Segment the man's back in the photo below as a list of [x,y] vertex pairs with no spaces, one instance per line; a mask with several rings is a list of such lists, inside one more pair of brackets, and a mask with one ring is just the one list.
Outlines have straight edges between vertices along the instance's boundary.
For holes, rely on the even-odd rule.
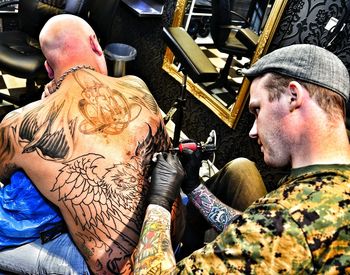
[[149,186],[148,173],[152,153],[166,150],[171,143],[164,127],[158,106],[142,81],[135,77],[111,78],[87,69],[80,69],[67,75],[59,90],[42,101],[33,104],[24,109],[22,113],[8,118],[2,123],[0,130],[2,146],[0,152],[2,176],[17,168],[23,168],[44,196],[59,206],[73,238],[93,272],[106,271],[119,273],[136,246],[143,221],[146,195]]

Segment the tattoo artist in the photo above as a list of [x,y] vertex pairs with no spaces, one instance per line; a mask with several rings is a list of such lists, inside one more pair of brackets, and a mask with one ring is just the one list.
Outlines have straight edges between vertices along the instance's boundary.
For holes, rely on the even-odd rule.
[[[349,76],[347,68],[337,56],[321,47],[305,44],[284,47],[265,55],[244,73],[251,81],[249,109],[256,119],[249,133],[250,137],[256,139],[264,156],[264,160],[270,167],[283,167],[290,165],[290,174],[279,181],[277,189],[260,198],[241,213],[228,207],[220,206],[221,219],[207,217],[222,233],[213,241],[176,264],[169,240],[169,207],[177,194],[182,182],[182,189],[206,216],[210,211],[206,210],[209,190],[194,177],[186,164],[184,171],[177,155],[162,153],[152,175],[152,183],[148,206],[138,247],[133,256],[135,274],[147,274],[151,269],[153,274],[191,274],[195,273],[208,274],[347,274],[350,267],[350,149],[345,123],[345,104],[349,97]],[[236,183],[231,181],[233,191]],[[255,182],[254,187],[261,183]]]

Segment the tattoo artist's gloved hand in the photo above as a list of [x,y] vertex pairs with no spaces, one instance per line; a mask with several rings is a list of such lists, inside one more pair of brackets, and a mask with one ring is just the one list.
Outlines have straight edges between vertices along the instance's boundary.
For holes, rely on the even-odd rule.
[[202,164],[202,154],[200,150],[193,151],[190,149],[185,148],[182,152],[181,157],[181,162],[185,170],[186,174],[181,187],[183,192],[187,194],[191,193],[194,189],[198,187],[200,183],[199,172],[200,168]]
[[177,156],[170,153],[163,153],[158,156],[158,160],[156,165],[152,173],[151,186],[149,194],[149,203],[159,205],[165,208],[170,211],[173,203],[178,196],[179,196],[181,183],[184,177],[184,171],[180,162]]

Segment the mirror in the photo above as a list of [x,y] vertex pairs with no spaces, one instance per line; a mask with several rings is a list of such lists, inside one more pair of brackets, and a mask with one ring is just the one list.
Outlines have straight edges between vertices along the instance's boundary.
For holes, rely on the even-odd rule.
[[[241,77],[241,83],[238,89],[237,94],[233,103],[228,105],[207,91],[199,84],[193,83],[190,78],[187,78],[187,90],[212,111],[224,122],[230,127],[235,128],[243,109],[249,94],[249,80],[245,78]],[[271,8],[267,9],[269,13],[263,29],[259,37],[258,44],[254,53],[250,61],[251,65],[266,53],[276,30],[285,7],[287,3],[287,0],[275,0]],[[173,53],[167,47],[165,54],[162,68],[174,78],[181,83],[183,78],[182,73],[178,71],[178,67],[175,63]],[[194,3],[186,0],[177,0],[177,4],[174,12],[174,16],[172,26],[176,27],[180,26],[185,27],[184,24],[189,24],[183,22],[185,17],[186,9],[188,9],[188,4]]]

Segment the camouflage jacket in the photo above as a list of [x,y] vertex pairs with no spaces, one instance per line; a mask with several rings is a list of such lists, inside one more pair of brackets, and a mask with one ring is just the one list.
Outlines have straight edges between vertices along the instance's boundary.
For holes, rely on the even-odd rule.
[[292,170],[290,175],[281,180],[278,188],[253,204],[242,215],[211,243],[194,253],[177,264],[178,272],[186,274],[288,274],[343,274],[350,273],[350,165],[315,165]]

